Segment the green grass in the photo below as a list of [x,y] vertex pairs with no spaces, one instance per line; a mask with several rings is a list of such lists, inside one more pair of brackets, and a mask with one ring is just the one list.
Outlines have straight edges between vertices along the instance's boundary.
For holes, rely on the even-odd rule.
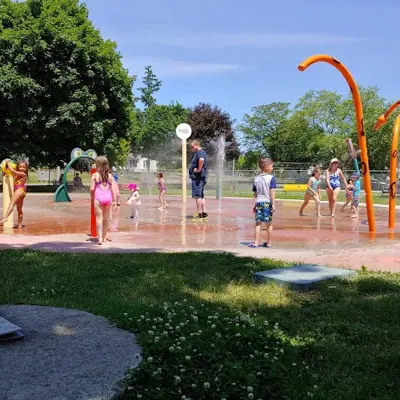
[[137,333],[139,342],[143,347],[143,361],[139,369],[128,372],[121,399],[275,399],[380,399],[399,399],[400,349],[400,274],[361,272],[354,279],[347,281],[338,280],[321,284],[311,293],[301,294],[271,285],[255,286],[252,281],[252,272],[287,265],[282,262],[241,258],[228,254],[193,253],[181,254],[135,254],[129,255],[63,254],[8,250],[0,252],[0,303],[48,305],[82,309],[109,318],[121,327]]

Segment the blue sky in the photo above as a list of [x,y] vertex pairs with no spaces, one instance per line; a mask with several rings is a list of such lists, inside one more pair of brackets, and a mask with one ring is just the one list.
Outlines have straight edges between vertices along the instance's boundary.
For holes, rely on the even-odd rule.
[[347,88],[344,80],[336,70],[326,64],[318,64],[301,73],[297,70],[298,63],[309,56],[318,53],[325,53],[334,56],[349,68],[358,84],[365,85],[377,85],[381,90],[381,95],[391,100],[400,99],[400,90],[396,84],[399,72],[398,37],[397,29],[400,12],[400,0],[337,0],[333,1],[313,0],[203,0],[196,2],[184,0],[86,0],[91,20],[101,32],[102,36],[116,41],[125,66],[133,74],[141,76],[145,65],[150,64],[164,84],[157,97],[160,104],[176,100],[187,106],[192,106],[199,102],[210,102],[227,111],[239,122],[245,112],[249,112],[252,106],[278,101],[294,102],[309,89],[327,89],[346,94]]

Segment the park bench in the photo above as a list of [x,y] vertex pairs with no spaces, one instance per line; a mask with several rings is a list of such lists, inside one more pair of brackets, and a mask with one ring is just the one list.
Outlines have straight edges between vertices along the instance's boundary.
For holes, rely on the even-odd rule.
[[284,184],[283,187],[283,191],[286,192],[302,192],[307,190],[308,186],[307,184]]

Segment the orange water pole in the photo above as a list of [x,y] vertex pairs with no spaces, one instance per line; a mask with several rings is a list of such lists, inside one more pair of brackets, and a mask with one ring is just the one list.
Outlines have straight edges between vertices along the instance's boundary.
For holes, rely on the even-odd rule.
[[[396,183],[397,179],[397,156],[398,142],[400,127],[400,115],[395,120],[392,132],[391,150],[390,157],[390,178],[389,207],[388,228],[395,228],[395,218],[396,196],[397,187]],[[380,116],[374,126],[374,130],[378,130],[386,124],[390,115],[394,112],[396,108],[400,106],[400,101],[397,101],[390,106],[386,113]]]
[[303,71],[313,64],[319,62],[325,62],[335,67],[343,76],[346,80],[350,88],[353,98],[355,109],[356,118],[359,143],[359,147],[361,151],[361,168],[364,180],[364,187],[366,198],[366,204],[368,221],[369,231],[374,232],[375,230],[375,223],[370,176],[368,156],[366,136],[364,128],[363,109],[359,90],[352,76],[346,67],[334,58],[328,55],[320,54],[309,57],[298,66],[299,71]]
[[[91,198],[91,237],[93,238],[97,238],[96,219],[94,207],[94,198]],[[92,166],[90,172],[91,176],[92,175],[96,172],[96,166]]]

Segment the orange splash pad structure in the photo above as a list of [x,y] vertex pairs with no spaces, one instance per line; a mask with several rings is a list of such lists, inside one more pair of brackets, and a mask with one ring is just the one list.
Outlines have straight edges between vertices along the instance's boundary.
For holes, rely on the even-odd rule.
[[[365,264],[366,268],[400,272],[400,228],[392,230],[387,229],[387,218],[388,208],[383,206],[375,206],[376,231],[369,233],[365,206],[360,205],[360,220],[349,219],[349,211],[337,212],[336,218],[327,217],[320,219],[316,218],[314,206],[306,209],[306,216],[299,218],[298,213],[301,201],[277,201],[277,209],[274,218],[273,248],[269,249],[262,248],[252,249],[246,245],[253,240],[254,218],[251,209],[252,200],[227,198],[221,200],[207,199],[208,210],[210,215],[207,220],[191,220],[195,210],[194,200],[188,198],[187,205],[183,205],[180,197],[168,197],[169,207],[165,213],[158,211],[159,202],[157,197],[142,196],[142,204],[138,221],[129,220],[130,207],[124,204],[112,212],[109,237],[112,241],[99,247],[90,235],[90,194],[71,194],[73,201],[69,203],[54,203],[51,194],[28,194],[24,206],[24,226],[21,230],[0,228],[0,248],[11,248],[18,249],[27,248],[48,251],[77,252],[151,252],[200,251],[230,252],[243,256],[276,258],[296,262],[313,263],[358,269]],[[322,203],[322,214],[328,215],[328,204]]]

